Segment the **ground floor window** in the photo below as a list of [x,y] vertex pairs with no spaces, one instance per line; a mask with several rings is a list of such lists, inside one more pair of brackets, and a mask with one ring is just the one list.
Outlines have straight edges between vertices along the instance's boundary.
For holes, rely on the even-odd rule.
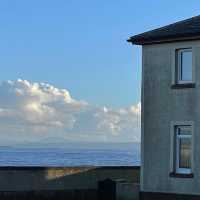
[[174,128],[175,133],[174,142],[175,147],[174,150],[175,150],[174,155],[175,159],[174,157],[175,163],[174,161],[175,172],[178,173],[182,173],[187,174],[191,173],[192,163],[192,126],[190,125],[176,125]]

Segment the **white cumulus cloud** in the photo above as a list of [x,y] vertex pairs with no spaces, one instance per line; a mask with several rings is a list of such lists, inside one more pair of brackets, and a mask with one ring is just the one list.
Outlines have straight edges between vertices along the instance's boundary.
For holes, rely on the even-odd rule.
[[7,81],[0,83],[0,137],[2,141],[19,141],[41,141],[43,138],[54,137],[62,138],[65,142],[74,141],[82,142],[80,141],[97,142],[103,141],[112,142],[119,142],[140,141],[140,117],[141,107],[140,103],[129,108],[113,109],[106,107],[99,107],[91,105],[89,103],[73,99],[68,91],[64,89],[59,89],[51,85],[44,83],[32,83],[26,80],[19,79],[15,81]]

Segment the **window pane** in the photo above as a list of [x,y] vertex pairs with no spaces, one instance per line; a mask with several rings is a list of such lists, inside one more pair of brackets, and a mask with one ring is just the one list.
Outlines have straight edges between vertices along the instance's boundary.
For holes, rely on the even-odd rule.
[[178,135],[191,135],[191,126],[178,126]]
[[179,148],[179,168],[191,168],[191,139],[189,138],[180,138],[179,143],[180,141]]
[[181,52],[181,78],[182,81],[192,81],[192,51],[185,51]]

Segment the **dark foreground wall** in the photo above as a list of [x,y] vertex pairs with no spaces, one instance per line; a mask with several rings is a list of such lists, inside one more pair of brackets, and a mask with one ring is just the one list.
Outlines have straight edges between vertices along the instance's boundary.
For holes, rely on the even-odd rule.
[[98,200],[98,194],[97,190],[93,189],[86,189],[82,190],[52,190],[34,191],[20,191],[4,192],[0,192],[0,199],[3,200]]
[[104,180],[108,178],[114,180],[124,179],[128,182],[137,183],[139,182],[139,167],[66,167],[62,168],[60,167],[56,168],[48,167],[0,167],[0,199],[11,200],[18,200],[16,199],[25,200],[33,200],[53,199],[60,200],[64,199],[73,200],[94,200],[98,199],[98,182]]
[[198,195],[193,195],[183,194],[167,193],[151,192],[140,192],[140,200],[200,200],[200,196]]

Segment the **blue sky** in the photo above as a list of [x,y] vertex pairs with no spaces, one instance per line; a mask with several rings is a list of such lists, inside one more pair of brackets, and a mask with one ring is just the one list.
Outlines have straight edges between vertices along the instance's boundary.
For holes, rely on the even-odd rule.
[[36,0],[32,1],[20,0],[1,1],[0,2],[0,65],[1,67],[0,80],[16,80],[17,78],[26,79],[30,81],[51,83],[57,87],[68,89],[73,97],[80,100],[84,100],[95,105],[104,105],[118,108],[124,106],[129,106],[140,101],[141,61],[141,49],[130,45],[125,41],[129,36],[179,20],[199,14],[200,6],[199,1],[192,0],[190,1],[160,1],[154,0],[150,1],[142,0],[138,1],[128,0],[124,1],[120,0],[101,1],[89,0],[82,1],[62,0],[55,1],[51,0]]
[[74,141],[83,142],[140,142],[140,118],[141,112],[140,97],[141,71],[141,47],[133,46],[126,41],[130,36],[199,14],[200,6],[199,1],[172,1],[144,0],[136,1],[130,0],[106,1],[84,0],[86,1],[64,0],[53,1],[41,0],[28,1],[22,0],[0,1],[0,67],[1,71],[0,76],[0,144],[9,144],[42,141],[54,140],[70,142]]

